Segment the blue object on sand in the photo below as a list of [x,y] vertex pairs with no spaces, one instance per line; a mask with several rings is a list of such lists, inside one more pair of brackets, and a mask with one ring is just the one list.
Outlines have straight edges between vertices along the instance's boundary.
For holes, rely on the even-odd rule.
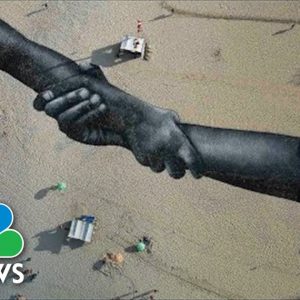
[[80,219],[80,220],[84,221],[88,223],[92,223],[91,224],[95,221],[95,216],[91,215],[82,215]]

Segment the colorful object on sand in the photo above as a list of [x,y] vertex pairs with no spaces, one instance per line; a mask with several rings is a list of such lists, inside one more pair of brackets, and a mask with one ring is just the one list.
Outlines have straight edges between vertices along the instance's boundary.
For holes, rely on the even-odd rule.
[[139,252],[143,252],[145,250],[146,246],[143,242],[140,242],[136,244],[136,251]]
[[111,260],[117,264],[122,264],[124,261],[124,257],[122,253],[116,253],[118,254],[114,254],[111,256]]
[[63,182],[59,182],[58,184],[57,182],[56,189],[59,191],[64,191],[66,188],[66,184]]

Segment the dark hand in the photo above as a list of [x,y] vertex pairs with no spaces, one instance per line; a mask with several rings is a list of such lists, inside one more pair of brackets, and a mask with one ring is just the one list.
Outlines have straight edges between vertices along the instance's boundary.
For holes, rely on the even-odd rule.
[[185,175],[185,169],[190,169],[194,177],[199,178],[202,172],[203,165],[199,155],[177,125],[179,121],[177,113],[150,105],[110,85],[107,81],[103,81],[103,73],[100,80],[96,73],[80,77],[72,84],[67,84],[68,88],[64,90],[65,83],[60,84],[41,94],[35,101],[35,107],[39,110],[44,110],[50,116],[55,118],[58,122],[60,129],[71,138],[80,142],[95,145],[118,145],[130,149],[141,164],[149,167],[156,172],[161,172],[166,168],[172,178],[179,178]]
[[[99,126],[95,126],[95,119],[103,117],[106,106],[101,100],[100,95],[89,90],[85,82],[87,78],[83,76],[73,81],[63,82],[52,87],[48,90],[38,95],[34,102],[34,108],[39,111],[45,110],[46,114],[56,119],[58,123],[60,130],[72,139],[82,143],[93,145],[116,145],[126,147],[123,137],[108,128],[103,128]],[[80,68],[83,74],[97,78],[104,84],[108,84],[106,77],[100,68],[89,64],[87,65],[81,65]],[[89,120],[94,121],[89,123]]]

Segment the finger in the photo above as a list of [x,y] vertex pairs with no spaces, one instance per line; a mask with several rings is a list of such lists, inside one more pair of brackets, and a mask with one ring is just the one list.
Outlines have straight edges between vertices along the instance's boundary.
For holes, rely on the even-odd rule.
[[182,159],[178,158],[174,158],[170,159],[166,159],[165,161],[165,165],[168,172],[170,176],[174,178],[174,179],[178,179],[184,176],[185,174],[185,164]]
[[35,99],[33,103],[34,108],[39,111],[43,111],[45,108],[46,104],[50,101],[63,95],[74,90],[76,90],[81,87],[85,87],[86,83],[85,79],[83,76],[78,77],[78,76],[71,80],[65,80],[58,83],[52,86],[45,91],[40,93]]
[[91,129],[89,132],[88,136],[85,140],[85,143],[95,145],[117,145],[121,146],[124,144],[121,136],[109,130],[95,129]]
[[85,88],[81,88],[66,94],[51,101],[46,104],[45,109],[46,114],[54,118],[55,118],[60,114],[75,105],[87,99],[90,95],[89,91]]
[[204,164],[200,154],[193,147],[193,146],[188,143],[184,143],[186,144],[182,145],[178,152],[179,152],[179,156],[181,157],[184,162],[186,166],[190,171],[194,178],[201,178],[203,174],[204,170]]
[[88,123],[92,123],[95,121],[96,121],[101,118],[106,111],[107,108],[105,104],[103,103],[101,103],[97,108],[89,112],[81,117],[76,121],[76,125],[79,126],[83,126],[87,124]]
[[164,171],[165,167],[163,160],[157,157],[149,156],[148,157],[149,165],[152,171],[157,173],[161,173],[160,172]]
[[69,109],[58,116],[58,121],[62,128],[66,128],[70,125],[75,122],[81,117],[89,112],[95,108],[91,105],[90,100],[86,100]]

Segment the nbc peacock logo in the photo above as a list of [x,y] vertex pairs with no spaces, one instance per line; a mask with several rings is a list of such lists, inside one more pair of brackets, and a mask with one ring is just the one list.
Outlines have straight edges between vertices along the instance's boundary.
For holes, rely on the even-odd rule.
[[5,204],[0,203],[0,259],[7,258],[12,258],[16,257],[22,253],[24,246],[24,240],[20,232],[14,229],[9,228],[13,225],[14,217],[13,212],[10,207]]

